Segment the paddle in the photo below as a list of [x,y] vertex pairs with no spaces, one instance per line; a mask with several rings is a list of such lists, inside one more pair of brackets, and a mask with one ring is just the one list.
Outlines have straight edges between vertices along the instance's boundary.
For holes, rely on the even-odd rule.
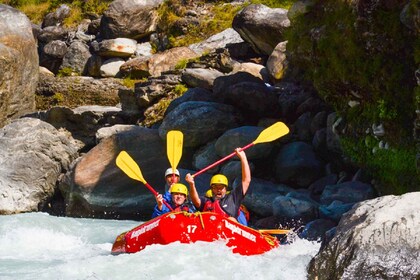
[[[289,129],[284,123],[280,122],[276,122],[276,123],[265,129],[260,133],[256,140],[255,140],[251,143],[241,148],[242,151],[247,149],[252,146],[256,144],[270,142],[275,140],[289,133]],[[201,174],[209,169],[210,169],[224,161],[232,157],[237,153],[234,152],[206,167],[192,175],[194,177]]]
[[[144,178],[138,165],[137,164],[131,156],[125,151],[121,151],[117,157],[116,160],[116,165],[128,176],[133,179],[141,182],[156,196],[159,194],[148,184]],[[171,206],[164,200],[163,199],[163,203],[172,211],[173,210]]]
[[278,229],[259,229],[258,231],[262,233],[275,234],[287,234],[292,230]]
[[173,179],[173,183],[175,179],[175,171],[180,160],[182,155],[183,143],[183,135],[181,131],[172,130],[167,133],[167,155],[169,162],[170,162],[173,174],[172,173]]

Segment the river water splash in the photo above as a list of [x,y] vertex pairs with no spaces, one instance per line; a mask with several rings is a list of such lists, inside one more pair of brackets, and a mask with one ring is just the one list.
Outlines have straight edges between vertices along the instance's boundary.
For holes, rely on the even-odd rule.
[[137,226],[139,222],[133,221],[86,219],[50,216],[44,213],[29,213],[17,215],[0,216],[0,280],[17,279],[113,279],[158,279],[173,280],[182,278],[187,279],[230,279],[234,280],[259,279],[272,280],[291,279],[295,280],[306,279],[306,266],[319,249],[319,243],[296,239],[293,243],[281,246],[262,255],[252,256],[242,256],[234,253],[221,241],[211,243],[199,242],[192,244],[175,243],[167,245],[154,245],[146,247],[143,251],[133,254],[123,254],[115,256],[109,254],[116,236]]

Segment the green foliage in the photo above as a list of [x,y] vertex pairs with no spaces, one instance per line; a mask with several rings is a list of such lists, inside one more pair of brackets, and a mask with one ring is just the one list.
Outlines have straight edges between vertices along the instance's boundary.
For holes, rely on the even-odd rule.
[[251,0],[251,3],[254,4],[263,4],[269,7],[274,8],[280,8],[289,9],[293,4],[297,0]]
[[415,165],[416,157],[416,151],[414,147],[401,146],[396,149],[378,149],[379,140],[369,135],[364,139],[360,139],[342,138],[341,144],[346,154],[350,156],[355,163],[369,171],[371,176],[376,180],[382,195],[393,194],[402,194],[408,192],[420,190],[420,175]]
[[175,64],[175,69],[185,69],[187,66],[187,64],[189,60],[187,59],[183,59],[179,61],[178,61],[176,65]]
[[[379,183],[384,194],[398,194],[419,189],[420,184],[415,162],[416,154],[413,127],[416,106],[420,103],[420,92],[413,76],[419,60],[419,40],[401,24],[399,10],[377,10],[368,16],[368,22],[358,19],[347,3],[328,0],[313,6],[309,12],[294,18],[287,35],[288,43],[287,47],[291,55],[290,63],[299,69],[305,80],[313,83],[318,92],[347,122],[347,138],[342,141],[344,151],[360,166],[364,167]],[[384,140],[392,147],[387,150],[378,148],[378,139],[370,135],[366,135],[366,131],[374,123],[384,125],[385,133]],[[357,101],[359,105],[352,107],[348,106],[350,101]]]
[[[372,20],[375,24],[366,24],[357,30],[356,18],[349,5],[330,0],[321,5],[317,5],[308,13],[295,19],[290,30],[287,34],[288,42],[288,49],[292,54],[293,59],[292,63],[300,68],[304,74],[305,79],[312,81],[321,96],[337,110],[350,123],[355,123],[354,127],[359,126],[360,122],[368,124],[376,122],[384,123],[388,131],[386,140],[397,145],[409,134],[412,126],[413,114],[415,109],[413,105],[414,83],[413,74],[415,70],[415,64],[413,58],[414,40],[402,25],[399,19],[399,11],[378,11],[372,15]],[[347,105],[350,100],[356,100],[361,103],[358,109],[351,108]],[[369,28],[364,34],[364,28]]]
[[188,86],[187,88],[186,86],[182,84],[177,84],[179,85],[176,85],[174,89],[174,93],[178,96],[180,96],[188,90]]
[[101,15],[108,7],[112,0],[43,0],[2,0],[3,3],[11,6],[16,8],[20,10],[27,15],[32,22],[37,23],[41,23],[43,19],[46,14],[53,11],[63,4],[67,4],[71,8],[71,12],[68,18],[64,22],[66,26],[74,26],[78,24],[83,19],[88,17],[87,14],[94,14]]
[[145,79],[140,79],[142,80],[137,79],[133,79],[130,77],[125,77],[122,82],[123,85],[128,88],[134,88],[136,83],[143,82],[147,80]]
[[58,105],[62,102],[64,101],[64,95],[61,93],[58,92],[54,94],[52,98],[53,102]]
[[63,67],[65,68],[60,69],[57,74],[57,77],[61,77],[72,76],[76,74],[72,68],[68,67]]
[[[169,47],[174,47],[185,46],[202,41],[203,40],[230,27],[232,23],[233,18],[238,11],[244,7],[243,5],[232,5],[229,3],[222,3],[223,1],[218,2],[213,5],[208,13],[200,18],[198,23],[196,22],[191,23],[185,28],[189,31],[185,34],[179,30],[178,24],[184,19],[186,11],[187,11],[181,0],[168,0],[158,9],[159,19],[159,23],[158,25],[161,32],[167,34],[170,45]],[[199,0],[195,4],[202,4]]]

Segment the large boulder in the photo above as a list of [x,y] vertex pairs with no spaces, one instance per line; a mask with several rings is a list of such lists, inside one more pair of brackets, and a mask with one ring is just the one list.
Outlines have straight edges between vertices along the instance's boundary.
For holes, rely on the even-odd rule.
[[233,106],[212,102],[188,101],[178,106],[167,115],[159,128],[159,133],[163,140],[165,139],[167,132],[171,130],[181,130],[184,134],[184,147],[199,147],[218,137],[227,130],[233,128],[240,126],[243,120],[242,116]]
[[290,25],[290,21],[287,16],[287,10],[279,8],[273,9],[261,4],[251,4],[239,12],[234,18],[232,25],[233,28],[240,34],[244,41],[248,42],[254,49],[256,51],[261,54],[270,55],[278,43],[285,40],[284,32]]
[[52,196],[54,195],[56,183],[60,174],[68,169],[70,164],[77,156],[78,146],[71,136],[55,129],[52,125],[34,118],[21,118],[13,121],[0,130],[0,214],[11,214],[41,210]]
[[399,196],[386,196],[360,203],[353,207],[351,211],[344,215],[336,229],[336,233],[332,240],[313,258],[309,266],[309,279],[420,279],[420,244],[419,240],[420,232],[420,207],[418,203],[420,199],[420,192],[414,192]]
[[124,38],[139,39],[146,37],[156,30],[157,16],[156,8],[164,1],[162,0],[114,0],[109,6],[107,10],[103,14],[100,25],[100,35],[106,39],[111,39],[120,37]]
[[158,192],[164,192],[164,172],[169,165],[165,151],[166,146],[160,137],[157,130],[137,126],[117,133],[110,137],[103,139],[100,143],[79,159],[73,167],[66,175],[60,183],[60,189],[64,195],[67,207],[66,212],[67,216],[87,217],[129,218],[150,219],[155,200],[151,192],[146,188],[142,182],[131,179],[116,165],[116,158],[120,151],[125,150],[132,157],[139,167],[141,175]]
[[6,5],[0,4],[0,96],[0,127],[4,126],[10,118],[16,118],[35,110],[35,91],[38,80],[39,68],[39,60],[37,50],[36,42],[33,35],[31,22],[24,14],[17,10]]

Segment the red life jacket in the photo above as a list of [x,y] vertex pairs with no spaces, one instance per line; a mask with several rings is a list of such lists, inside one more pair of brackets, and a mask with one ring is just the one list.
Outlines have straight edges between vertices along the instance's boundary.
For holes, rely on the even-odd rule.
[[241,204],[240,209],[240,211],[242,211],[246,219],[246,221],[249,221],[250,215],[248,209],[244,206],[246,205]]
[[205,203],[203,209],[203,211],[206,211],[218,213],[223,215],[224,217],[229,218],[230,216],[224,211],[220,205],[219,200],[211,201],[209,198]]
[[173,211],[177,212],[186,211],[184,212],[189,212],[190,208],[187,206],[189,205],[183,204],[175,207],[173,207]]

